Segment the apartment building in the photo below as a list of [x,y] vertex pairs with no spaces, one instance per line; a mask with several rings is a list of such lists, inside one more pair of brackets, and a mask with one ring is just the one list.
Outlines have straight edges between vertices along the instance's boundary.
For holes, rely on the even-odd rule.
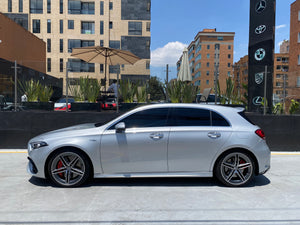
[[290,36],[289,45],[290,43],[289,52],[289,75],[288,73],[289,90],[288,97],[296,99],[300,99],[300,0],[298,0],[291,4],[290,13]]
[[[232,76],[233,54],[234,44],[234,40],[235,32],[217,32],[216,29],[205,29],[198,33],[188,47],[189,60],[192,77],[192,82],[195,86],[199,86],[201,92],[206,88],[214,88],[214,84],[215,76],[217,76],[219,81],[220,85],[221,92],[226,89],[226,78]],[[179,71],[181,61],[180,58],[176,65]]]
[[106,83],[104,73],[105,69],[103,64],[95,64],[83,62],[79,59],[70,56],[73,48],[89,46],[100,46],[109,47],[131,51],[142,59],[134,65],[121,65],[120,73],[122,79],[126,79],[144,81],[150,78],[150,42],[151,34],[150,30],[151,20],[151,0],[2,0],[0,6],[0,11],[10,18],[24,27],[46,43],[46,70],[47,74],[60,78],[65,78],[66,74],[66,62],[70,62],[69,63],[71,81],[88,75],[91,78],[95,78],[108,85],[112,80],[116,78],[116,67],[112,66],[107,67],[107,71]]

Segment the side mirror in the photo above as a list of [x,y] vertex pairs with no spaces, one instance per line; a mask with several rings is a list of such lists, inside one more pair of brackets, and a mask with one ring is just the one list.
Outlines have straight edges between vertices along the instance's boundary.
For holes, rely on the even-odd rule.
[[126,128],[125,127],[125,123],[123,122],[121,122],[115,125],[116,133],[123,133],[124,132]]

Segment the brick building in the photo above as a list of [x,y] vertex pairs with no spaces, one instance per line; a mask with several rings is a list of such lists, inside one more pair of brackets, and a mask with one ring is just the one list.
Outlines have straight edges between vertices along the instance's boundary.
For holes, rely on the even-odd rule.
[[[219,80],[221,92],[225,90],[226,86],[226,78],[232,76],[233,54],[234,44],[234,40],[235,32],[217,32],[216,29],[204,29],[203,31],[199,32],[191,43],[188,47],[189,53],[189,59],[192,77],[193,79],[192,81],[194,85],[199,86],[201,92],[206,88],[214,88],[215,73],[217,74]],[[178,72],[179,70],[181,61],[181,57],[177,63]]]
[[289,43],[290,41],[289,54],[289,64],[288,85],[288,97],[291,98],[296,99],[300,99],[300,0],[298,0],[291,4],[290,13],[290,38]]

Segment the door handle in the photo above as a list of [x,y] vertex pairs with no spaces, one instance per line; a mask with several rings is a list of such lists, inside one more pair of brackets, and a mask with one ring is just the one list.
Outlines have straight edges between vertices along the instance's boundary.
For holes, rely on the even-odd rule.
[[221,137],[221,133],[217,132],[209,132],[208,135],[209,138],[216,139]]
[[150,133],[150,138],[154,140],[158,140],[163,138],[165,136],[161,133],[152,133],[151,135]]

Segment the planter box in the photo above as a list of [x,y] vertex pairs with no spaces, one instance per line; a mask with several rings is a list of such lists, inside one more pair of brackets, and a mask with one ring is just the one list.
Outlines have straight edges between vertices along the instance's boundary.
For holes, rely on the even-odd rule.
[[26,109],[33,110],[40,110],[53,111],[54,109],[54,102],[23,102],[20,104],[26,108]]
[[100,112],[101,111],[101,107],[100,103],[92,103],[78,102],[74,102],[76,103],[71,103],[71,111],[96,111]]

